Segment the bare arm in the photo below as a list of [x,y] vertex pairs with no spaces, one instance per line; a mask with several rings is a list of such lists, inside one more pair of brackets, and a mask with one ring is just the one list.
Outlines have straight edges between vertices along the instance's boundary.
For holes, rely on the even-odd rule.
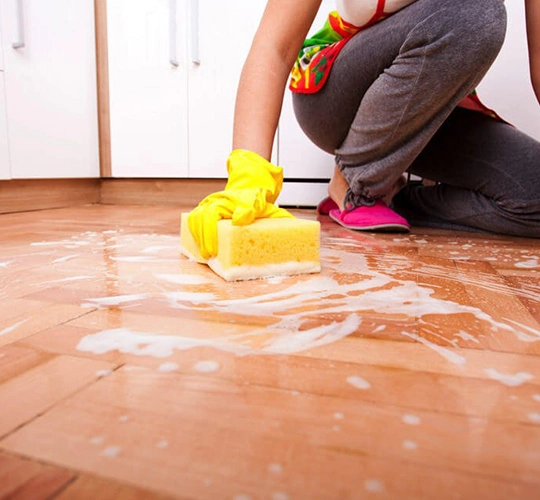
[[526,14],[528,46],[529,52],[530,72],[532,84],[538,101],[540,104],[540,0],[525,0]]
[[236,101],[233,137],[233,149],[245,149],[253,151],[270,160],[273,142],[279,119],[285,90],[293,64],[320,6],[322,0],[304,0],[300,1],[282,0],[268,0],[262,20],[255,36],[241,75]]

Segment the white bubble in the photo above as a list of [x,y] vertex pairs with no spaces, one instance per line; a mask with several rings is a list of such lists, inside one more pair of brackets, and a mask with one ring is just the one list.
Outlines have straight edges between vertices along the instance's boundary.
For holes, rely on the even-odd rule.
[[218,363],[214,361],[209,360],[205,361],[200,361],[195,364],[194,367],[195,370],[201,373],[210,373],[218,371],[220,367],[219,363]]
[[380,480],[374,479],[370,479],[365,482],[365,488],[368,492],[373,493],[380,493],[384,491],[384,488],[383,484]]
[[167,362],[159,365],[158,369],[160,372],[164,372],[164,373],[177,371],[179,369],[179,365],[177,363],[173,362]]
[[278,474],[282,473],[283,469],[282,465],[278,463],[273,463],[268,466],[268,470],[269,472],[274,474]]
[[403,443],[403,448],[407,450],[416,450],[418,449],[418,445],[415,441],[409,440],[405,440]]
[[358,389],[365,390],[371,388],[371,384],[366,380],[363,378],[359,376],[354,375],[352,376],[347,377],[347,382],[354,387]]
[[533,413],[529,413],[528,416],[529,420],[530,420],[535,423],[540,423],[540,413],[536,412],[531,412]]
[[103,450],[102,454],[103,456],[112,457],[117,457],[121,450],[121,447],[117,446],[108,446]]
[[402,421],[407,424],[410,425],[418,425],[422,422],[421,421],[420,417],[411,414],[407,414],[402,417]]

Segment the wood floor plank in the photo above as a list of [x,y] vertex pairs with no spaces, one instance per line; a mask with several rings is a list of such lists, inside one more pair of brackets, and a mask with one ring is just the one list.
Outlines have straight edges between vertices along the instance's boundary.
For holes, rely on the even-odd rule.
[[4,231],[0,254],[0,404],[0,448],[7,457],[28,457],[29,465],[52,468],[40,480],[24,479],[18,495],[49,490],[57,471],[67,471],[70,479],[46,498],[153,498],[254,500],[376,498],[415,500],[440,498],[537,500],[540,496],[540,254],[537,240],[416,228],[409,234],[351,232],[312,210],[294,211],[296,215],[321,222],[321,273],[228,284],[207,268],[179,255],[179,215],[190,207],[96,205],[0,216]]
[[79,316],[86,314],[85,310],[79,306],[66,305],[62,304],[51,304],[41,309],[0,322],[0,346],[9,344],[25,338],[45,329],[50,328],[63,323]]
[[[504,374],[511,375],[521,371],[530,375],[530,384],[540,384],[540,367],[535,356],[455,347],[441,347],[434,343],[424,344],[417,342],[396,341],[353,335],[322,347],[308,348],[301,351],[301,356],[337,361],[422,371],[440,374],[487,379],[493,378],[486,370],[496,370]],[[159,346],[167,343],[167,338],[171,339],[172,344],[166,353],[174,352],[176,344],[179,351],[186,347],[184,342],[174,342],[180,331],[183,339],[204,340],[226,338],[233,338],[229,345],[240,345],[248,339],[255,328],[249,324],[244,325],[206,322],[199,320],[144,315],[139,313],[124,312],[115,314],[110,311],[96,311],[69,322],[69,327],[82,328],[79,335],[69,337],[68,342],[63,344],[69,353],[74,354],[84,337],[92,337],[99,334],[103,336],[110,332],[111,339],[120,326],[119,332],[125,339],[131,338],[134,343],[141,334],[145,339],[144,344]],[[45,348],[51,347],[54,352],[62,348],[56,344],[54,330],[35,336],[35,344]],[[104,354],[117,351],[115,342],[101,344],[100,350]],[[264,330],[270,337],[275,330],[268,327]],[[253,333],[254,342],[260,341],[259,334]],[[126,347],[125,353],[133,352],[135,348]],[[212,348],[212,341],[204,344]],[[255,347],[254,354],[258,352],[255,344],[249,344]],[[113,355],[110,359],[120,359]],[[27,341],[33,343],[32,338]]]
[[[28,422],[66,397],[99,378],[99,373],[104,370],[110,370],[114,365],[107,362],[61,356],[57,356],[46,361],[4,381],[0,386],[0,408],[5,408],[0,419],[0,437],[5,435],[22,425]],[[12,363],[19,364],[20,360],[15,358],[11,360]],[[32,358],[33,354],[27,354],[27,357]],[[10,362],[10,357],[5,360]]]
[[0,385],[8,380],[23,374],[39,365],[47,362],[57,356],[51,355],[53,354],[14,344],[0,348]]
[[173,498],[177,500],[182,500],[181,495],[171,496],[157,493],[127,485],[114,481],[103,478],[86,475],[81,475],[75,480],[58,495],[54,497],[57,500],[162,500],[170,500]]
[[65,487],[75,478],[75,474],[65,469],[43,464],[24,458],[0,453],[0,499],[5,500],[46,500],[51,498]]
[[[403,498],[432,498],[451,477],[453,484],[462,484],[462,489],[449,491],[447,498],[464,495],[480,482],[494,489],[505,483],[507,493],[513,489],[528,495],[540,488],[538,452],[540,441],[540,427],[493,422],[488,419],[468,418],[430,412],[407,413],[392,406],[309,395],[296,395],[275,389],[238,385],[201,376],[183,376],[159,373],[140,368],[136,370],[122,369],[69,399],[2,441],[1,446],[14,452],[29,454],[59,465],[68,463],[85,472],[114,478],[143,489],[158,485],[168,494],[183,492],[187,497],[210,498],[219,494],[229,498],[241,494],[269,495],[273,492],[285,491],[293,498],[304,494],[306,498],[348,498],[364,483],[378,478],[393,492],[392,475],[402,477],[406,469],[413,491],[418,491],[416,484],[422,477],[422,493],[415,497],[402,483]],[[331,477],[312,475],[315,470],[333,472]],[[383,463],[394,473],[379,476]],[[371,477],[371,470],[379,471]]]
[[[120,365],[139,366],[149,368],[157,372],[168,370],[175,373],[196,374],[205,364],[212,368],[209,375],[229,380],[241,385],[248,384],[273,387],[295,392],[330,396],[334,395],[347,399],[358,399],[414,409],[432,410],[447,413],[489,417],[494,419],[530,423],[529,413],[534,413],[540,407],[533,397],[540,392],[535,379],[523,380],[517,375],[514,386],[506,385],[480,369],[470,377],[464,369],[446,373],[440,369],[441,364],[429,349],[425,354],[427,371],[422,371],[419,355],[408,356],[416,362],[415,366],[391,365],[391,356],[385,355],[376,362],[372,359],[352,359],[342,361],[333,357],[328,359],[308,353],[292,356],[241,356],[207,347],[173,351],[167,356],[143,356],[117,350],[101,353],[95,353],[77,349],[79,342],[86,337],[94,334],[93,330],[64,325],[55,329],[40,333],[26,340],[24,344],[45,352],[87,357]],[[508,362],[508,381],[513,382],[515,358]],[[467,391],[460,390],[465,376],[467,381]],[[373,341],[364,351],[373,351]],[[403,353],[402,347],[395,347],[396,353]],[[536,360],[532,357],[530,365],[537,365]],[[418,351],[423,346],[413,346]]]

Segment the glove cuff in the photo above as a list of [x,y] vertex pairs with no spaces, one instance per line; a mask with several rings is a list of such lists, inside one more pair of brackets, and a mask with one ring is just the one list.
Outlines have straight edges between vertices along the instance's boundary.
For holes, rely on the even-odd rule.
[[227,169],[229,178],[225,189],[260,188],[266,192],[266,200],[271,203],[275,202],[282,188],[283,180],[283,170],[281,167],[274,165],[255,152],[243,149],[236,149],[231,152],[227,161]]

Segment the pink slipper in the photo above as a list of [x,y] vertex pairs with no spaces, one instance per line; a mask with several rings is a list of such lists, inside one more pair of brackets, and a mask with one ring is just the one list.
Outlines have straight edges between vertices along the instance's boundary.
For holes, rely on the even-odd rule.
[[339,208],[330,209],[329,216],[337,223],[346,228],[354,230],[384,231],[393,232],[408,232],[410,228],[409,224],[406,220],[384,204],[383,200],[377,200],[374,205],[369,206],[365,205],[356,208],[350,211],[340,211]]
[[338,205],[329,197],[327,197],[322,200],[317,207],[317,212],[322,215],[328,215],[332,209],[338,209]]

